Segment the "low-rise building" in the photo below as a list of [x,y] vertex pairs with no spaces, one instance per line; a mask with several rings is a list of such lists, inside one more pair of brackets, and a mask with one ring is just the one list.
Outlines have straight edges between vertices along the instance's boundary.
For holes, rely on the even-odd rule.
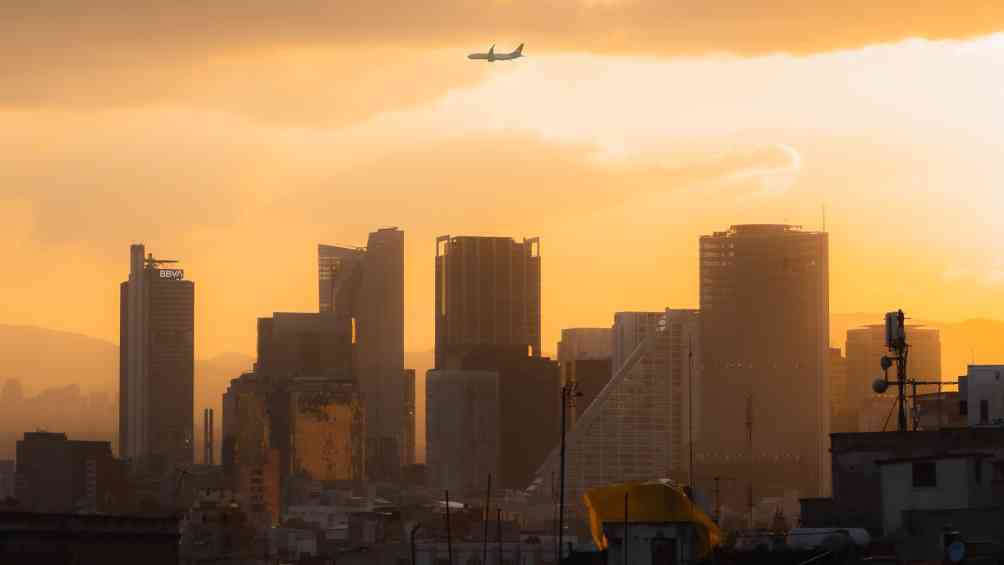
[[182,534],[180,548],[182,563],[202,563],[244,559],[256,554],[254,544],[255,532],[246,515],[241,509],[233,492],[227,489],[200,489],[191,508],[185,513],[181,528]]
[[982,471],[995,478],[989,484],[988,501],[981,503],[981,507],[1004,501],[1004,485],[998,461],[1004,460],[1004,427],[977,427],[908,432],[840,433],[831,435],[833,494],[831,498],[802,499],[801,525],[805,527],[859,527],[867,529],[873,536],[881,536],[887,533],[884,519],[885,501],[889,496],[898,496],[893,490],[887,495],[883,481],[883,462],[933,457],[948,458],[977,453],[986,454],[987,460],[993,464]]
[[289,528],[273,528],[269,530],[270,554],[280,559],[296,561],[318,555],[317,534],[312,530]]
[[1004,381],[1002,377],[1004,373],[1004,365],[969,365],[967,374],[964,378],[960,378],[960,393],[966,398],[966,409],[969,426],[1004,426]]
[[972,509],[992,506],[994,501],[992,482],[995,476],[990,454],[977,452],[901,458],[876,461],[881,475],[883,529],[888,535],[900,532],[903,525],[903,513],[908,510],[933,510]]
[[78,512],[87,513],[121,511],[127,503],[125,464],[112,457],[110,442],[69,440],[64,433],[28,432],[16,445],[16,497],[23,509],[39,512],[73,513]]
[[312,504],[289,506],[285,514],[287,522],[297,520],[324,532],[325,542],[343,542],[348,540],[349,520],[349,515],[344,508],[332,505]]
[[177,565],[179,561],[179,523],[177,519],[165,517],[155,518],[123,516],[52,514],[28,512],[0,512],[0,553],[3,563],[21,564],[78,563],[98,563],[110,565]]
[[0,503],[6,499],[15,497],[15,487],[16,483],[15,462],[12,460],[0,460]]

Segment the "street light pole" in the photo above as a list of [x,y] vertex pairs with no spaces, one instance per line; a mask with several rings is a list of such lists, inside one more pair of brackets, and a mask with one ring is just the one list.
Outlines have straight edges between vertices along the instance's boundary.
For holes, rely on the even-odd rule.
[[559,496],[558,537],[558,551],[557,560],[559,565],[563,562],[563,545],[564,509],[565,476],[566,460],[566,408],[572,402],[576,396],[581,396],[581,393],[576,390],[576,384],[574,380],[563,385],[561,391],[561,424]]
[[416,565],[417,563],[416,549],[415,538],[418,531],[422,525],[420,522],[415,524],[411,530],[410,536],[411,546],[411,551],[412,565]]

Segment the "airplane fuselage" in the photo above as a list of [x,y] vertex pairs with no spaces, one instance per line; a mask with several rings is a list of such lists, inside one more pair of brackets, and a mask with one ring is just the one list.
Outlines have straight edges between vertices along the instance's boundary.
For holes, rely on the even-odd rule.
[[468,58],[474,60],[484,60],[490,62],[516,59],[523,56],[522,54],[517,54],[513,53],[503,54],[474,53],[467,56]]
[[522,57],[522,53],[523,45],[521,44],[517,49],[510,53],[502,53],[496,54],[494,51],[494,46],[486,53],[473,53],[467,56],[470,60],[482,60],[490,62],[509,60],[513,60]]

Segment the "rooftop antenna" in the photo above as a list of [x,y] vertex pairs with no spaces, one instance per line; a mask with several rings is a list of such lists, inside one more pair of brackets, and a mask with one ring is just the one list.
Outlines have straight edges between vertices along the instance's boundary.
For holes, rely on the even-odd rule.
[[[896,404],[898,404],[898,432],[908,432],[907,421],[907,398],[906,387],[910,386],[912,390],[913,412],[912,419],[914,432],[919,428],[919,413],[916,398],[916,390],[918,385],[927,385],[958,384],[957,381],[927,381],[910,378],[907,371],[908,357],[910,346],[907,341],[905,326],[906,317],[901,309],[895,312],[888,312],[885,316],[885,334],[886,346],[891,355],[881,357],[881,367],[885,375],[875,380],[873,387],[874,392],[878,394],[884,394],[890,385],[896,385],[898,390]],[[890,381],[888,375],[888,371],[895,364],[897,372],[896,380]]]
[[145,259],[146,266],[149,268],[155,268],[161,265],[178,263],[178,260],[168,259],[160,259],[154,258],[153,253],[149,253]]

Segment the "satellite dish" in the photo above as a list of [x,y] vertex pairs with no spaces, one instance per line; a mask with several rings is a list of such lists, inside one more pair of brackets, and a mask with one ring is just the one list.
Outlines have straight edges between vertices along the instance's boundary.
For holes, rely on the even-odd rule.
[[965,557],[965,544],[960,541],[955,541],[948,546],[947,551],[947,555],[950,562],[955,563],[960,563]]
[[883,356],[881,359],[881,367],[883,370],[887,370],[892,367],[893,361],[887,356]]
[[887,391],[888,387],[888,381],[882,378],[877,378],[873,383],[872,387],[874,392],[878,394],[883,394]]

